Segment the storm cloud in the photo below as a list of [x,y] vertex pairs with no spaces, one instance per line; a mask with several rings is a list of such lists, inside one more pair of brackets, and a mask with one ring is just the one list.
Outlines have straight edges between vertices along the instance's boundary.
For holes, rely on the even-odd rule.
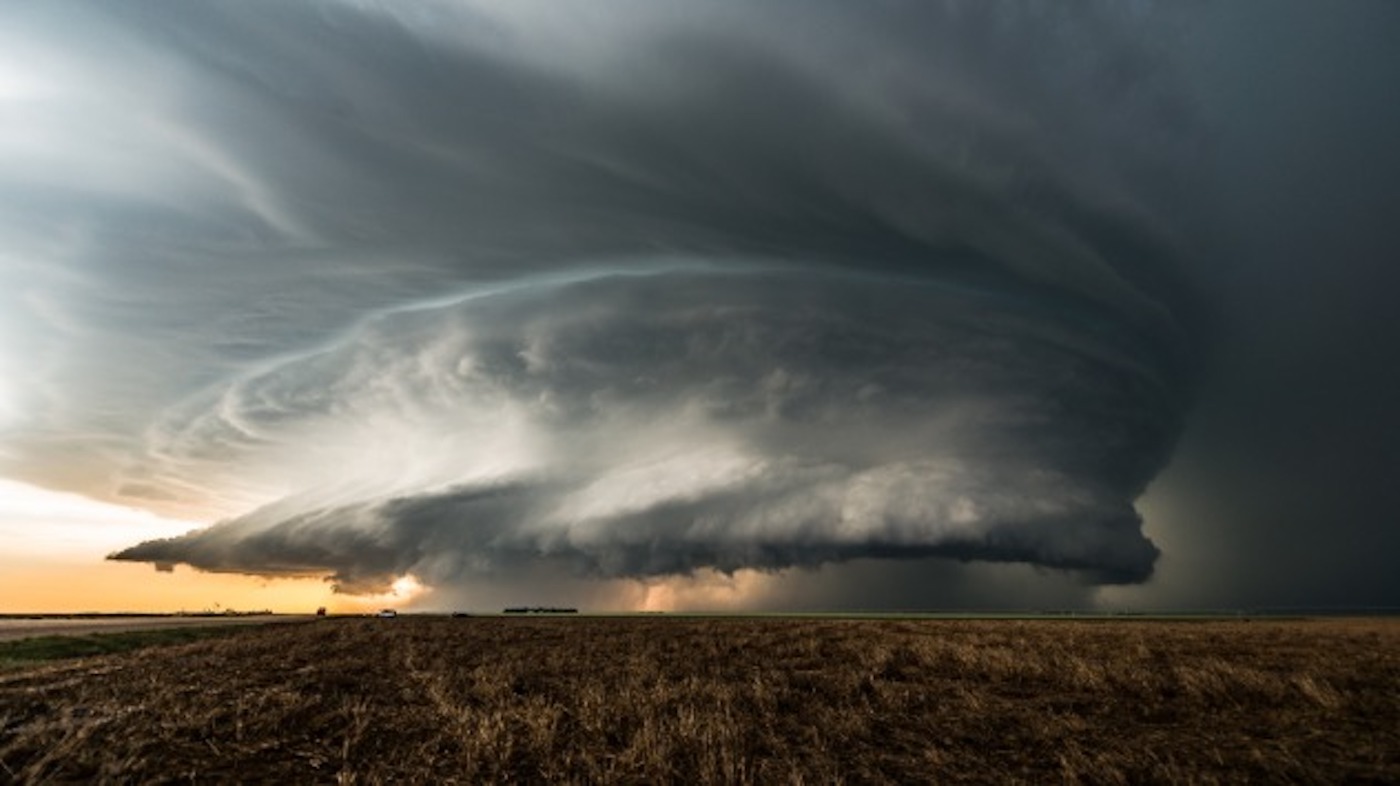
[[[1092,584],[1147,581],[1159,556],[1134,505],[1173,454],[1217,330],[1210,292],[1214,206],[1199,184],[1210,155],[1193,100],[1168,53],[1184,15],[1147,4],[841,3],[605,3],[574,10],[533,3],[343,3],[47,5],[15,11],[9,40],[45,69],[11,79],[1,181],[6,358],[40,358],[0,400],[11,402],[0,472],[129,504],[218,518],[210,528],[125,549],[114,558],[263,575],[327,575],[345,592],[377,592],[405,574],[437,587],[546,569],[583,580],[636,579],[935,558],[1038,565]],[[31,42],[82,42],[63,50]]]
[[1157,550],[1142,538],[1131,502],[1160,465],[1179,425],[1179,401],[1125,330],[1101,331],[1098,321],[945,284],[798,268],[765,271],[612,275],[575,282],[530,285],[379,317],[334,349],[282,364],[227,389],[193,416],[163,425],[160,450],[171,466],[264,461],[260,455],[325,450],[327,459],[375,445],[368,461],[337,464],[335,488],[301,493],[186,538],[145,544],[118,556],[226,570],[334,571],[338,580],[354,586],[410,573],[431,582],[547,557],[604,577],[689,573],[695,569],[779,568],[860,557],[940,554],[1080,569],[1112,582],[1148,576]]

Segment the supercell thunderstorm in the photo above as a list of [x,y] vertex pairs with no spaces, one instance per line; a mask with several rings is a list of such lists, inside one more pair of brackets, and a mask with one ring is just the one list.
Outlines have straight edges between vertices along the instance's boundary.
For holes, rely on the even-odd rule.
[[[1199,345],[1198,306],[1180,270],[1180,228],[1167,221],[1178,162],[1189,155],[1189,113],[1173,97],[1170,74],[1141,42],[1145,14],[1121,3],[1047,7],[989,3],[783,4],[618,3],[602,16],[535,6],[301,4],[243,18],[235,5],[206,5],[148,19],[139,4],[99,20],[115,39],[145,35],[156,50],[200,60],[163,93],[137,98],[194,165],[170,171],[179,199],[102,193],[77,204],[117,270],[145,284],[121,302],[93,300],[89,320],[121,319],[147,374],[106,401],[106,451],[91,461],[125,500],[211,506],[226,517],[204,530],[129,547],[114,558],[263,575],[328,574],[343,591],[379,591],[405,573],[436,586],[546,563],[585,577],[627,578],[811,566],[860,558],[945,557],[1070,569],[1094,584],[1145,581],[1158,557],[1133,503],[1168,459],[1188,404]],[[10,461],[53,451],[38,428],[14,437]],[[50,427],[80,411],[79,401],[47,411]],[[166,291],[197,269],[201,287]]]

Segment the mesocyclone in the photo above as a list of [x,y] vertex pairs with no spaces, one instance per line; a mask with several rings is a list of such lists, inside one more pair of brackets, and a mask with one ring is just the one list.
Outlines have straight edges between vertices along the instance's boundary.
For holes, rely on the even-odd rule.
[[[130,93],[142,120],[105,133],[163,140],[172,155],[133,141],[128,154],[152,159],[151,193],[95,188],[69,197],[98,241],[70,264],[126,294],[112,302],[99,287],[70,291],[74,320],[90,333],[119,328],[124,353],[148,358],[143,372],[112,373],[98,338],[53,366],[53,388],[71,387],[32,427],[16,429],[7,463],[55,461],[57,431],[102,428],[109,450],[78,459],[128,499],[216,508],[227,518],[187,536],[135,545],[114,557],[262,575],[326,573],[348,591],[378,590],[405,573],[436,584],[549,560],[591,577],[639,577],[812,565],[855,558],[932,556],[1032,563],[1111,583],[1146,580],[1158,556],[1132,504],[1168,458],[1187,406],[1205,329],[1185,267],[1180,185],[1193,151],[1190,112],[1174,93],[1169,64],[1147,44],[1155,19],[1150,4],[1093,3],[1064,7],[949,3],[602,3],[571,10],[527,4],[321,2],[254,12],[223,3],[152,16],[146,6],[83,11],[91,28],[146,53],[141,68],[170,75],[159,91]],[[90,396],[104,396],[102,423],[77,422]],[[147,70],[103,77],[139,85]]]

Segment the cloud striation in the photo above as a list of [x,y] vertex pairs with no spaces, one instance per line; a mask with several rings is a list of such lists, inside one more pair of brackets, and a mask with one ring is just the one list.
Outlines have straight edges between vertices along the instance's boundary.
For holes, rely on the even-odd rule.
[[[108,134],[131,139],[150,176],[140,184],[99,166],[77,178],[60,167],[2,187],[51,196],[52,210],[10,230],[11,243],[37,249],[59,219],[87,228],[59,253],[72,276],[43,279],[24,304],[43,325],[52,365],[42,417],[13,431],[4,460],[11,473],[59,461],[71,448],[54,434],[96,433],[105,447],[74,465],[108,484],[110,496],[153,506],[202,505],[225,516],[210,528],[130,547],[113,558],[264,575],[329,575],[344,592],[376,592],[406,573],[434,586],[551,566],[576,577],[637,578],[810,566],[869,558],[951,557],[1067,569],[1096,584],[1145,581],[1158,557],[1132,504],[1164,464],[1181,429],[1205,328],[1172,208],[1191,149],[1190,114],[1143,35],[1153,14],[1119,3],[1048,7],[977,3],[612,3],[583,10],[533,4],[313,2],[292,6],[66,7],[27,19],[41,34],[77,15],[95,48],[143,53],[103,79],[130,86],[156,77],[163,90],[136,93]],[[112,163],[89,143],[90,164]]]

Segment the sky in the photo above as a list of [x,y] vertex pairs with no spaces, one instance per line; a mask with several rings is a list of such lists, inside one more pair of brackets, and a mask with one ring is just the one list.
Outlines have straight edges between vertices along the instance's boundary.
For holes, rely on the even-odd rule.
[[485,0],[114,3],[51,1],[0,9],[0,612],[401,607],[433,610],[555,604],[597,609],[1245,609],[1399,607],[1400,335],[1400,127],[1399,5],[1385,0],[1083,3],[602,0],[577,4]]

